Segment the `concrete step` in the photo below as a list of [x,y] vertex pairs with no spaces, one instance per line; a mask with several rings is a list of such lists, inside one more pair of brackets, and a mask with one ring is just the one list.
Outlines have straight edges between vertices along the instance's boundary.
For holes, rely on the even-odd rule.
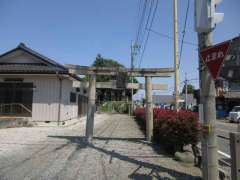
[[26,117],[0,117],[0,128],[6,128],[21,127],[27,127],[31,126],[31,123],[29,123],[29,119]]

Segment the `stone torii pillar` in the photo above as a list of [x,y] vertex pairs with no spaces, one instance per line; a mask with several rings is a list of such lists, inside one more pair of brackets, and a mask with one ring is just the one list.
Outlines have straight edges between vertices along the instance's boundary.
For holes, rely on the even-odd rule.
[[145,86],[146,90],[145,94],[146,98],[146,133],[147,141],[151,141],[153,136],[153,115],[152,98],[152,77],[148,76],[146,76],[145,79]]
[[96,108],[95,100],[96,98],[96,74],[92,74],[90,80],[89,84],[88,101],[87,114],[86,131],[86,135],[87,141],[91,141],[93,136],[94,122],[94,115]]

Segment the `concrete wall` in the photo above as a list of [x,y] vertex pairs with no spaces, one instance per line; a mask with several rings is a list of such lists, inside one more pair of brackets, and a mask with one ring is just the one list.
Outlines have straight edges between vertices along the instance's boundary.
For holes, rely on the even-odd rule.
[[[0,82],[4,81],[4,78],[23,78],[25,82],[32,82],[34,86],[33,96],[32,115],[32,121],[58,121],[59,98],[60,87],[60,83],[59,78],[55,75],[20,75],[16,76],[12,75],[0,75]],[[63,121],[75,118],[78,116],[78,106],[77,101],[74,103],[70,103],[70,92],[75,92],[75,90],[72,86],[72,81],[65,77],[62,81],[62,99],[60,100],[61,104],[60,117],[60,121]]]

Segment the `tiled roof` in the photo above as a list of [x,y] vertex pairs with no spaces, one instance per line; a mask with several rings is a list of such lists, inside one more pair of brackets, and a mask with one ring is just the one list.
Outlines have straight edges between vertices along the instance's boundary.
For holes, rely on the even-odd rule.
[[57,73],[66,74],[69,72],[66,70],[62,69],[58,67],[50,66],[46,66],[35,64],[37,65],[29,64],[0,64],[0,73]]
[[68,69],[66,68],[62,65],[53,60],[50,59],[29,48],[25,45],[22,43],[20,43],[16,48],[9,51],[1,55],[0,54],[0,59],[5,56],[16,51],[21,50],[41,60],[43,62],[41,63],[12,63],[4,62],[2,64],[0,60],[0,73],[64,73],[68,74]]
[[[14,73],[18,74],[18,73],[22,74],[26,73],[27,74],[65,74],[70,76],[77,80],[82,80],[77,76],[69,73],[67,68],[53,60],[31,49],[22,43],[20,43],[16,48],[9,51],[1,55],[0,56],[0,74],[14,74]],[[19,50],[21,50],[41,60],[43,62],[31,63],[21,63],[1,62],[1,58],[5,56]]]
[[49,58],[33,50],[25,45],[26,44],[20,43],[17,48],[24,50],[29,53],[35,56],[36,57],[40,58],[41,59],[50,64],[54,65],[55,67],[59,67],[59,68],[67,70],[64,66]]

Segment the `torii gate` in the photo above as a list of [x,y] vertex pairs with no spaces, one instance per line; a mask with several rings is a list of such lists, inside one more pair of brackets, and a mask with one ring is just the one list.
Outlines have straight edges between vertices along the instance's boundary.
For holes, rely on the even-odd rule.
[[95,106],[96,84],[96,75],[105,75],[116,76],[120,73],[123,73],[128,76],[139,77],[145,77],[146,101],[146,131],[147,141],[151,141],[153,133],[153,119],[152,96],[152,77],[171,77],[174,72],[174,68],[140,68],[132,69],[126,68],[104,67],[93,67],[74,65],[68,64],[64,66],[66,66],[71,74],[84,75],[91,75],[90,82],[89,80],[88,102],[87,116],[86,131],[86,137],[87,141],[91,141],[93,136],[94,124],[94,116],[96,105]]
[[[96,88],[99,89],[119,89],[119,86],[118,88],[116,80],[111,80],[113,81],[105,82],[96,82]],[[134,89],[136,90],[141,89],[145,89],[145,84],[141,83],[125,83],[125,89]],[[73,87],[78,88],[85,88],[85,89],[89,88],[89,82],[85,82],[73,81]],[[168,89],[168,85],[166,84],[152,84],[152,90],[166,90]]]

